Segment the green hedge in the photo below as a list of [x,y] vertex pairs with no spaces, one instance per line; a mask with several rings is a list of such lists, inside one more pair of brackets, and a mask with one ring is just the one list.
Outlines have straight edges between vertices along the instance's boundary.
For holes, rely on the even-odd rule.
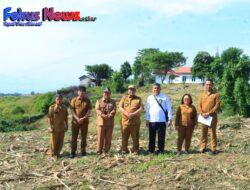
[[48,113],[49,106],[53,104],[55,100],[55,94],[53,93],[45,93],[47,94],[38,95],[35,97],[34,104],[33,106],[35,111],[39,113],[46,114]]

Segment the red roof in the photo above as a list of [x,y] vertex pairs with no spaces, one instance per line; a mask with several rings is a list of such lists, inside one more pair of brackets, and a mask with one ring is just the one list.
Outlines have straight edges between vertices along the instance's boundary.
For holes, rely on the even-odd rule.
[[[167,74],[171,75],[180,76],[182,75],[180,74],[191,74],[191,67],[180,67],[176,69],[172,69],[167,72]],[[161,71],[157,73],[166,74],[166,71]]]
[[177,74],[191,74],[191,67],[179,67],[176,71]]
[[170,70],[166,73],[172,75],[179,76],[179,75],[176,71],[172,70]]

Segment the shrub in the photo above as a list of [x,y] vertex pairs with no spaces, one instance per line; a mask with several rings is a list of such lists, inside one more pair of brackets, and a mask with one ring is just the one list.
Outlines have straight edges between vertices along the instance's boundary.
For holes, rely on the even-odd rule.
[[33,129],[33,128],[26,126],[28,125],[21,124],[18,122],[13,121],[9,120],[7,120],[0,118],[0,132],[6,132],[21,131],[28,131]]
[[25,112],[25,110],[20,106],[16,106],[16,108],[15,106],[11,112],[13,114],[24,114]]
[[34,108],[37,112],[45,114],[49,113],[48,112],[49,106],[53,104],[54,100],[55,100],[54,93],[45,93],[47,94],[37,95],[37,96],[34,101]]
[[124,86],[125,82],[125,80],[122,75],[122,73],[118,72],[114,72],[112,76],[112,88],[113,88],[115,92],[123,93],[126,89]]

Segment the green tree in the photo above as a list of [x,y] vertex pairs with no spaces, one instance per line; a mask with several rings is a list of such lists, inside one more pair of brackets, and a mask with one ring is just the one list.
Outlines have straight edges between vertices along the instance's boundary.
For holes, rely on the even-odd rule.
[[114,72],[112,76],[112,87],[115,91],[116,92],[122,93],[124,92],[126,88],[124,87],[125,81],[121,72]]
[[235,98],[233,96],[234,80],[230,72],[230,69],[226,69],[223,74],[223,77],[221,83],[222,88],[220,89],[221,91],[222,101],[223,105],[223,109],[227,116],[228,115],[234,115],[234,114],[236,111],[236,105]]
[[209,78],[213,79],[215,83],[219,85],[221,80],[223,76],[225,65],[222,61],[223,60],[219,57],[215,57],[214,61],[209,65],[211,66],[210,73],[208,75]]
[[95,65],[86,65],[85,68],[86,72],[87,70],[88,75],[89,75],[94,78],[96,85],[99,86],[101,85],[101,81],[103,80],[110,79],[112,75],[113,71],[111,67],[109,65],[105,64],[97,64]]
[[160,75],[162,83],[166,78],[168,71],[174,68],[185,65],[186,59],[181,52],[163,52],[159,51],[151,55],[150,60],[150,66],[154,72]]
[[249,110],[250,104],[249,100],[248,100],[250,96],[249,91],[250,87],[249,83],[250,71],[250,58],[246,55],[243,54],[243,50],[236,48],[229,48],[223,52],[221,56],[221,61],[224,66],[224,70],[222,79],[221,84],[222,90],[222,102],[226,112],[229,116],[238,113],[244,116],[250,116]]
[[160,49],[148,48],[147,49],[143,49],[139,50],[136,57],[133,65],[132,70],[134,77],[134,78],[137,82],[139,86],[143,86],[147,83],[149,83],[152,79],[152,77],[153,71],[150,65],[151,63],[151,59],[152,55],[160,51],[158,50]]
[[50,104],[51,106],[54,102],[55,98],[53,93],[45,93],[47,94],[37,95],[36,96],[34,102],[34,109],[38,112],[45,114],[47,114]]
[[242,115],[246,117],[249,116],[249,105],[247,101],[247,97],[249,92],[249,86],[243,78],[237,78],[237,79],[235,83],[233,94],[234,94],[235,100],[237,104],[237,110],[238,110],[240,115]]
[[128,77],[131,76],[132,72],[131,66],[128,61],[125,61],[121,66],[121,67],[120,71],[124,79],[127,80]]
[[169,78],[170,80],[174,80],[176,77],[176,75],[172,74],[170,74]]
[[211,64],[212,64],[215,58],[208,53],[209,52],[202,51],[200,52],[198,52],[194,59],[192,68],[191,69],[192,75],[201,79],[207,78],[211,78],[212,72],[211,73],[212,68]]

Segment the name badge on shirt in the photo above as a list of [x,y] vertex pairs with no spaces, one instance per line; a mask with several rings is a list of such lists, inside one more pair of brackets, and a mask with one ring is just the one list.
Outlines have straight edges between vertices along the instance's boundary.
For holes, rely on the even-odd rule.
[[161,105],[163,101],[162,99],[158,99],[158,101]]

